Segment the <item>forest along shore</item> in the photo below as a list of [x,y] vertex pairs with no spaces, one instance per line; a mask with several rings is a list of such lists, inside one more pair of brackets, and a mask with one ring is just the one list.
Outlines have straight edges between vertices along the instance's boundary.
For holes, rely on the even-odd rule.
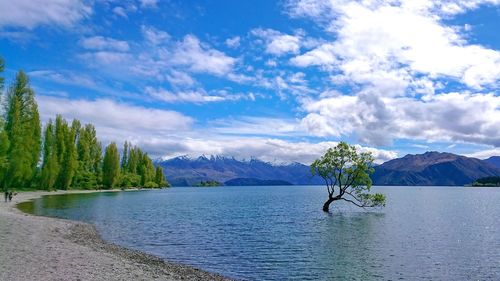
[[[46,195],[70,193],[72,191],[60,191],[56,192],[23,192],[16,195],[11,202],[6,203],[2,200],[0,204],[0,267],[0,280],[229,280],[223,277],[187,266],[167,262],[157,257],[114,245],[102,240],[93,226],[85,223],[53,218],[29,215],[22,212],[16,208],[16,204]],[[95,191],[77,191],[76,193],[97,192]]]

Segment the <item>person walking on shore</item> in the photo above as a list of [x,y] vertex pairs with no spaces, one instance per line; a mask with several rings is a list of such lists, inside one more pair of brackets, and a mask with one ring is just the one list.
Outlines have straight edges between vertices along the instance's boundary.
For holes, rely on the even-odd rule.
[[13,197],[13,193],[14,192],[10,191],[8,196],[9,202],[11,202]]
[[4,195],[5,202],[7,202],[9,194],[7,190],[5,190]]

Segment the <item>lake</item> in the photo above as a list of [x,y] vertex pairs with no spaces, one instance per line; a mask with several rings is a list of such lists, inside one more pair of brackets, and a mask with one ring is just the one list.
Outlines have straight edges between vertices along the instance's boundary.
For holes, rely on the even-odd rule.
[[330,215],[320,211],[327,194],[324,187],[314,186],[262,187],[171,188],[163,190],[47,196],[20,206],[34,214],[79,220],[94,224],[104,239],[126,247],[136,249],[174,261],[242,280],[500,280],[500,188],[430,187],[375,187],[371,189],[387,195],[387,207],[368,212],[344,202],[333,202]]

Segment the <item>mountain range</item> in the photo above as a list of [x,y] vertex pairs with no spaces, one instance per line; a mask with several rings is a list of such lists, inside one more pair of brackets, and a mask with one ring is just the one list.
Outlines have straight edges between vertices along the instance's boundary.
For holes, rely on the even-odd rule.
[[[290,184],[297,185],[321,185],[325,182],[319,177],[312,177],[309,166],[300,163],[282,164],[273,164],[256,159],[244,160],[236,160],[235,158],[219,156],[201,156],[196,159],[184,156],[155,162],[163,168],[166,176],[172,186],[192,186],[204,181],[214,180],[229,185],[286,185]],[[400,185],[407,186],[411,185],[432,186],[462,186],[471,183],[477,179],[490,176],[500,176],[500,157],[496,156],[483,160],[458,155],[450,153],[432,152],[427,152],[423,154],[409,155],[388,161],[375,167],[375,171],[371,176],[374,185]]]
[[244,160],[241,161],[231,157],[215,156],[201,156],[197,158],[191,158],[184,156],[157,162],[156,164],[164,168],[165,175],[170,183],[174,186],[192,186],[202,181],[213,180],[233,186],[235,182],[248,183],[254,182],[256,185],[263,184],[267,181],[281,181],[285,185],[291,184],[298,185],[314,185],[323,183],[321,178],[311,176],[310,170],[309,166],[300,163],[282,164],[273,164],[256,159]]
[[496,166],[487,160],[482,160],[449,153],[431,152],[425,152],[427,153],[414,155],[409,154],[401,158],[391,160],[375,167],[375,173],[371,175],[372,180],[375,185],[422,185],[427,186],[431,185],[440,186],[453,186],[470,184],[477,179],[484,177],[500,175],[500,165]]

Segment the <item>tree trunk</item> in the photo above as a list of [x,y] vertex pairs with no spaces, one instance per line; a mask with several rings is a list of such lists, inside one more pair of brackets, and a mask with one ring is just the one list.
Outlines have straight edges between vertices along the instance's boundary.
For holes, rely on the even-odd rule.
[[323,211],[325,212],[329,212],[329,206],[335,199],[331,197],[324,203],[323,207]]

